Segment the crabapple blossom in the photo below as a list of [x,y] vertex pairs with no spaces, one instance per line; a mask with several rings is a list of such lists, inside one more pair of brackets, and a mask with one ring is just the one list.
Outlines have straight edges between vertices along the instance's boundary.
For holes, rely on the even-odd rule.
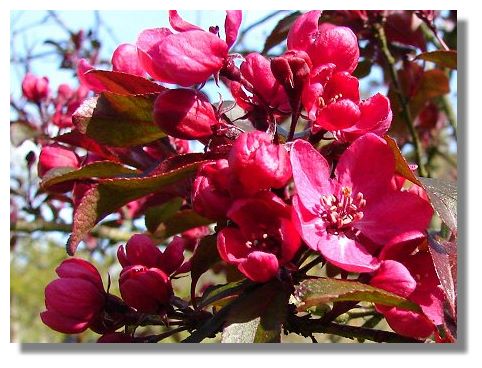
[[25,98],[30,101],[37,103],[39,103],[47,98],[49,94],[49,81],[47,77],[39,77],[31,73],[27,73],[24,77],[22,81],[22,92]]
[[329,261],[342,269],[353,272],[369,272],[379,268],[379,261],[371,251],[376,246],[382,246],[402,234],[423,234],[430,221],[433,211],[429,203],[415,194],[394,189],[391,182],[395,172],[395,163],[393,154],[385,141],[374,134],[367,134],[354,141],[342,155],[335,169],[334,177],[331,179],[331,170],[325,158],[318,153],[309,143],[299,140],[295,141],[291,150],[291,160],[294,181],[297,192],[293,199],[294,217],[297,227],[306,243],[310,248],[319,252]]

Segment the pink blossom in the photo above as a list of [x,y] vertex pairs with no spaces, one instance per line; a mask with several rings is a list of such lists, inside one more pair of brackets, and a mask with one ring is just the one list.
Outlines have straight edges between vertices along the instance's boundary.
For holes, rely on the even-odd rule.
[[393,188],[392,181],[395,169],[395,163],[392,151],[383,139],[374,134],[367,134],[354,141],[342,155],[331,179],[331,169],[327,161],[306,141],[298,140],[293,144],[291,152],[291,161],[297,193],[293,199],[294,217],[301,235],[309,247],[321,253],[328,261],[345,270],[352,272],[369,272],[378,268],[379,262],[371,252],[373,248],[387,243],[396,237],[405,234],[423,234],[429,224],[433,211],[429,203],[413,193],[398,191]]
[[228,161],[234,177],[239,181],[246,193],[254,193],[258,191],[273,188],[280,188],[284,186],[291,177],[291,168],[289,160],[289,156],[284,146],[273,143],[270,135],[260,131],[253,131],[240,134],[234,143],[229,154]]
[[161,92],[154,103],[154,120],[165,133],[173,137],[183,139],[200,139],[210,137],[213,133],[212,128],[219,123],[214,109],[205,95],[200,92],[190,89],[174,89]]
[[217,243],[219,254],[224,261],[230,264],[236,265],[243,274],[250,279],[257,282],[265,282],[276,276],[280,266],[284,265],[292,259],[300,245],[300,238],[290,218],[290,208],[280,199],[270,192],[260,192],[255,197],[237,200],[228,212],[228,216],[238,227],[226,227],[218,233]]
[[22,93],[26,99],[32,102],[38,103],[44,100],[48,97],[49,93],[49,81],[47,77],[39,77],[31,73],[27,73],[24,77],[22,81]]
[[169,11],[169,18],[172,28],[180,33],[174,33],[167,28],[146,29],[139,35],[136,45],[138,49],[140,63],[151,77],[162,82],[177,84],[185,87],[204,82],[212,75],[218,73],[228,59],[228,51],[236,39],[241,21],[241,11],[227,11],[225,25],[226,41],[222,40],[215,34],[203,30],[197,26],[191,24],[182,19],[176,11]]
[[71,258],[64,261],[57,267],[56,272],[59,278],[49,283],[45,289],[45,303],[47,310],[41,313],[40,316],[44,324],[57,331],[70,334],[77,333],[84,331],[98,318],[102,311],[106,300],[106,294],[103,287],[102,280],[96,268],[90,263],[84,260],[76,258]]
[[334,65],[334,71],[345,71],[352,74],[358,63],[359,55],[359,51],[357,39],[355,35],[349,28],[336,26],[325,22],[318,26],[318,21],[321,15],[321,11],[315,10],[306,13],[299,17],[294,23],[290,29],[287,40],[288,50],[294,50],[305,51],[309,56],[312,62],[314,68],[330,64]]

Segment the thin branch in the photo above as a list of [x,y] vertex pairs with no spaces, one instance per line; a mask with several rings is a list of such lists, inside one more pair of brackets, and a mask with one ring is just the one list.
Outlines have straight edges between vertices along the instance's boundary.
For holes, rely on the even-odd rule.
[[388,47],[387,40],[383,26],[381,23],[375,23],[374,28],[383,54],[387,63],[391,78],[395,88],[395,92],[397,96],[402,109],[404,120],[412,138],[412,142],[414,146],[416,162],[417,162],[419,175],[423,177],[427,177],[427,171],[422,161],[422,146],[416,130],[414,126],[412,117],[409,108],[408,103],[402,91],[395,67],[395,60]]
[[[11,232],[33,233],[38,231],[43,232],[55,232],[72,233],[72,225],[52,222],[48,222],[43,220],[38,219],[31,222],[20,220],[14,223],[11,223],[10,228]],[[125,242],[129,240],[133,233],[123,231],[115,228],[99,225],[91,231],[91,235],[98,238],[106,238],[116,242]]]

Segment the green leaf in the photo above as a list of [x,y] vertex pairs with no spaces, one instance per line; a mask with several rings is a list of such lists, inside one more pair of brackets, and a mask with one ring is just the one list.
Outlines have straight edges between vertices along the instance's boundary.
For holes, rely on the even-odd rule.
[[99,179],[97,184],[87,191],[84,195],[75,211],[74,216],[72,233],[67,243],[67,251],[69,255],[74,255],[78,245],[88,233],[101,219],[117,210],[127,203],[151,193],[159,192],[180,180],[185,179],[193,175],[197,169],[204,161],[193,163],[174,170],[146,177],[123,178],[107,179]]
[[295,20],[301,15],[301,11],[296,11],[291,13],[279,21],[270,34],[267,38],[264,45],[262,53],[264,54],[274,47],[282,42],[286,39],[290,29]]
[[358,64],[354,72],[353,71],[353,75],[359,79],[363,78],[369,75],[371,71],[371,69],[374,64],[372,60],[368,59],[362,59]]
[[123,165],[107,161],[103,161],[101,162],[96,162],[88,164],[78,169],[66,167],[59,167],[49,170],[42,179],[41,186],[42,189],[47,189],[53,185],[67,181],[74,180],[102,178],[110,178],[119,176],[134,175],[139,174],[138,170],[129,168]]
[[297,305],[298,311],[304,311],[311,307],[330,302],[347,301],[366,301],[389,306],[393,306],[414,311],[420,311],[420,307],[416,304],[402,297],[387,291],[354,281],[343,280],[339,279],[318,278],[306,280],[296,287],[295,293],[295,297],[298,301]]
[[144,144],[152,142],[166,135],[153,120],[152,114],[153,108],[153,104],[158,94],[154,93],[150,94],[134,95],[122,95],[109,92],[103,92],[98,96],[85,100],[82,104],[75,112],[73,116],[74,123],[79,131],[84,134],[102,144],[118,147],[125,147]]
[[446,224],[455,235],[457,235],[457,187],[455,183],[449,182],[444,180],[429,178],[420,178],[421,181],[432,203],[434,209],[440,217],[442,221]]
[[158,93],[166,89],[162,86],[142,77],[122,72],[114,71],[96,70],[94,69],[87,72],[86,76],[95,79],[98,83],[102,84],[107,91],[110,92],[122,95],[132,95],[139,94]]
[[202,216],[190,209],[186,209],[178,212],[163,222],[154,235],[157,237],[166,238],[178,234],[196,227],[208,225],[212,223],[213,221]]
[[183,203],[183,198],[177,197],[169,201],[158,206],[151,207],[146,210],[145,217],[145,224],[148,231],[154,234],[160,225],[169,218],[173,216],[181,207]]
[[209,286],[202,295],[201,299],[198,304],[199,308],[204,308],[210,305],[215,304],[219,301],[232,298],[237,296],[246,288],[249,283],[247,279],[237,281],[228,283],[220,285]]
[[232,303],[230,310],[226,319],[226,324],[223,330],[222,339],[222,343],[267,343],[280,342],[281,338],[281,329],[282,325],[286,319],[288,302],[290,294],[278,280],[275,280],[263,285],[251,292],[242,295]]
[[435,50],[437,51],[424,52],[416,56],[415,60],[423,60],[427,61],[432,62],[442,67],[453,69],[457,69],[457,51],[453,50]]
[[191,300],[193,305],[196,306],[195,290],[197,282],[203,273],[207,271],[213,265],[221,260],[217,248],[217,234],[205,236],[201,241],[195,250],[193,255],[191,259]]
[[37,128],[26,121],[21,120],[17,120],[10,123],[10,138],[11,142],[15,147],[19,147],[21,144],[27,140],[31,140],[39,136],[41,132]]

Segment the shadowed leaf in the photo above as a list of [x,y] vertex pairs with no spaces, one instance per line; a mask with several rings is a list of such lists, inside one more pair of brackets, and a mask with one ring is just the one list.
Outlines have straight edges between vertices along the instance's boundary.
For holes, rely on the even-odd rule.
[[296,11],[291,13],[279,21],[271,33],[267,38],[264,45],[262,53],[264,54],[268,52],[268,51],[282,42],[286,39],[290,29],[295,20],[302,14],[298,11]]
[[457,69],[457,52],[453,50],[435,50],[437,51],[426,52],[419,54],[415,59],[428,61],[436,64],[442,67],[453,69]]

